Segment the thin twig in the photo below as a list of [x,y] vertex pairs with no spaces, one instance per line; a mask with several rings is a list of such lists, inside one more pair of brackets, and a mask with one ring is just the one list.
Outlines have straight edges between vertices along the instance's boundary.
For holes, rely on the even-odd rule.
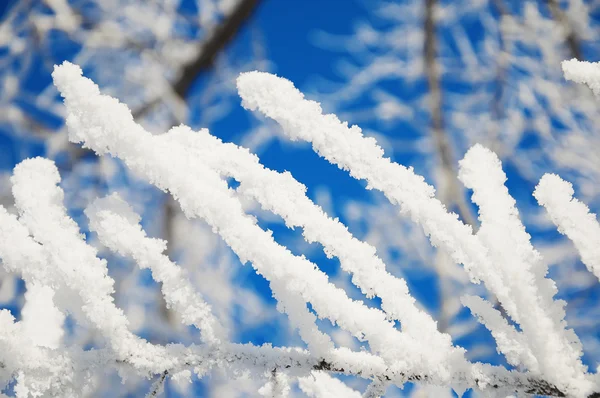
[[[241,0],[233,10],[223,21],[220,25],[216,26],[212,32],[200,47],[196,57],[181,68],[180,76],[172,84],[173,93],[182,100],[187,96],[189,90],[200,74],[212,68],[214,61],[218,55],[235,36],[238,31],[254,12],[261,0]],[[161,102],[161,98],[157,98],[148,102],[133,112],[134,118],[140,118],[155,107]]]
[[186,65],[183,69],[181,76],[173,85],[175,93],[180,97],[184,98],[198,75],[203,71],[211,67],[216,57],[233,38],[244,23],[253,13],[261,0],[241,0],[230,14],[225,19],[221,25],[216,28],[202,46],[197,58]]
[[576,58],[579,60],[583,60],[583,56],[580,44],[579,39],[576,34],[570,23],[569,19],[566,13],[562,10],[560,6],[556,0],[547,0],[547,3],[553,17],[562,27],[565,32],[567,32],[566,41],[567,47],[568,47],[572,57]]
[[165,370],[160,376],[152,385],[150,392],[146,395],[146,398],[150,397],[154,397],[158,396],[163,389],[164,385],[164,383],[169,372],[168,370]]

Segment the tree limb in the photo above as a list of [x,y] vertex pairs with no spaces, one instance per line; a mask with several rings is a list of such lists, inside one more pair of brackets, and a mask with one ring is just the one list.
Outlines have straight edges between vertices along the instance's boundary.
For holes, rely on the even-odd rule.
[[557,0],[547,0],[547,3],[553,17],[563,28],[567,35],[565,39],[568,47],[570,51],[572,57],[576,58],[579,60],[583,60],[583,56],[580,45],[579,39],[573,29],[566,14],[560,7]]
[[[240,0],[238,4],[228,16],[227,15],[220,25],[216,26],[212,32],[200,47],[196,57],[188,63],[182,67],[179,77],[172,83],[173,93],[183,101],[192,85],[199,75],[212,67],[216,57],[234,37],[241,27],[249,18],[258,6],[260,0]],[[143,105],[138,109],[133,112],[134,118],[140,118],[161,102],[161,97],[154,99]]]
[[158,396],[158,395],[161,391],[164,385],[164,383],[169,372],[168,370],[165,370],[160,376],[152,385],[151,391],[145,396],[148,397],[153,397]]
[[429,99],[433,137],[441,163],[442,169],[447,186],[444,192],[440,192],[442,201],[447,205],[454,204],[462,220],[473,227],[477,225],[476,221],[463,195],[463,190],[458,183],[454,169],[455,162],[453,156],[447,133],[444,128],[444,123],[442,105],[442,96],[439,66],[436,59],[437,53],[437,38],[435,28],[435,11],[437,4],[437,0],[426,0],[425,5],[424,36],[424,66],[429,88]]
[[182,72],[179,78],[173,85],[175,94],[184,99],[194,81],[199,74],[212,66],[214,60],[218,54],[232,39],[247,19],[252,15],[260,1],[261,0],[241,0],[230,14],[225,19],[222,24],[216,27],[212,33],[203,44],[196,58],[182,68]]
[[[511,372],[512,380],[501,376],[494,376],[489,372],[487,376],[495,380],[493,384],[489,384],[485,381],[479,379],[469,380],[466,375],[457,375],[456,381],[464,382],[472,388],[478,388],[482,390],[505,391],[509,391],[518,394],[540,395],[551,397],[566,397],[566,394],[554,385],[546,381],[525,373]],[[337,373],[341,373],[349,375],[357,375],[387,383],[392,382],[396,379],[400,378],[407,382],[422,383],[426,383],[431,382],[427,376],[417,375],[412,375],[403,373],[397,374],[387,371],[382,374],[366,374],[359,371],[355,373],[346,370],[342,368],[338,368],[323,359],[313,366],[313,370],[327,371]],[[600,392],[594,392],[586,398],[600,398]]]

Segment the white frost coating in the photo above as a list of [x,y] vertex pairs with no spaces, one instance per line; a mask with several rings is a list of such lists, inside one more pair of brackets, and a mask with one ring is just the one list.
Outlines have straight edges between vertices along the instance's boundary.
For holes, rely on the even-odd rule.
[[291,389],[289,383],[289,379],[284,373],[276,372],[269,377],[269,381],[258,390],[258,393],[262,396],[266,398],[283,398],[288,397]]
[[[107,303],[104,309],[92,301],[111,301],[90,297],[85,293],[94,289],[79,271],[89,271],[90,265],[78,244],[70,236],[58,234],[57,239],[62,239],[68,250],[59,250],[50,243],[42,245],[32,239],[24,225],[0,206],[0,255],[7,270],[20,272],[27,283],[41,279],[53,286],[64,286],[77,292],[85,303],[84,308],[97,308],[108,311],[101,321],[103,325],[97,326],[111,344],[114,337],[122,334],[125,340],[122,344],[131,346],[129,350],[123,349],[99,350],[83,353],[76,352],[78,361],[74,363],[70,361],[70,352],[50,355],[45,349],[33,345],[20,330],[2,324],[0,328],[0,361],[5,364],[4,370],[0,368],[0,382],[8,382],[15,371],[19,372],[19,386],[28,386],[31,380],[38,390],[48,388],[60,389],[58,396],[84,396],[80,389],[90,385],[90,381],[81,381],[79,377],[89,377],[95,373],[93,367],[118,367],[118,362],[132,366],[143,375],[150,373],[161,374],[171,362],[171,374],[175,374],[180,368],[193,366],[195,372],[201,375],[216,366],[235,372],[250,370],[253,374],[260,375],[267,369],[280,368],[299,376],[305,376],[321,360],[301,350],[288,348],[256,347],[251,345],[229,344],[224,347],[207,345],[188,348],[177,345],[171,345],[167,347],[153,346],[128,336],[128,331],[120,330],[119,319],[113,319],[114,312]],[[67,224],[73,223],[59,210],[61,190],[52,184],[39,184],[39,178],[48,173],[45,177],[50,177],[56,170],[49,160],[33,159],[25,162],[17,178],[18,188],[24,195],[31,194],[31,200],[41,207],[40,213],[34,213],[33,219],[48,214],[51,220],[40,218],[41,225],[48,227],[46,232],[50,234],[55,232],[52,227],[57,217]],[[340,363],[347,364],[346,372],[371,377],[375,374],[382,374],[388,370],[382,359],[366,353],[356,353],[343,349],[338,349],[333,353]],[[62,252],[74,252],[79,261],[66,263],[60,258],[69,254]],[[44,192],[47,198],[53,198],[54,208],[35,196],[39,192]],[[157,351],[169,353],[170,362],[164,361],[157,363],[162,358],[155,356]],[[0,314],[0,321],[9,319],[8,325],[13,325],[12,316],[6,312]],[[80,387],[73,394],[69,393],[71,384]],[[94,321],[101,320],[101,315],[94,317],[86,313]],[[28,183],[30,190],[25,189],[20,183]],[[45,383],[37,382],[38,376]]]
[[[21,376],[19,382],[20,397],[42,395],[51,389],[52,384],[62,385],[64,393],[69,393],[66,387],[66,379],[74,373],[69,369],[70,365],[68,358],[51,356],[49,351],[39,347],[30,340],[24,332],[22,323],[15,323],[12,315],[6,310],[0,310],[0,361],[3,365],[0,369],[0,390],[3,390],[12,377],[12,372],[17,369],[21,369]],[[72,389],[69,395],[73,395]]]
[[[305,302],[309,302],[320,317],[328,318],[361,339],[368,340],[370,349],[382,357],[341,349],[332,351],[329,338],[308,343],[312,351],[325,354],[326,362],[320,360],[302,368],[304,372],[309,368],[335,371],[344,366],[344,373],[357,374],[374,379],[388,380],[399,385],[415,377],[436,384],[451,385],[454,389],[473,387],[486,391],[501,389],[498,393],[530,390],[531,385],[543,386],[546,381],[530,375],[482,364],[468,364],[465,368],[461,362],[442,364],[423,354],[411,336],[397,331],[381,311],[367,308],[361,303],[349,299],[344,292],[329,283],[326,275],[303,257],[297,257],[276,243],[271,236],[256,225],[252,217],[245,214],[239,201],[218,173],[225,173],[202,158],[194,148],[173,138],[178,130],[159,136],[154,136],[135,123],[127,107],[112,98],[101,95],[93,82],[81,76],[81,69],[67,62],[53,72],[54,82],[64,97],[68,112],[67,120],[71,140],[82,143],[100,153],[109,153],[120,158],[132,169],[160,188],[171,193],[180,203],[186,215],[204,218],[243,261],[251,261],[256,270],[270,282],[281,310],[289,312],[291,323],[312,338],[319,336],[313,320],[298,314],[307,314]],[[495,269],[486,248],[481,241],[432,197],[433,190],[411,172],[382,158],[380,153],[374,157],[362,152],[373,142],[363,138],[359,131],[351,130],[358,135],[358,140],[336,147],[335,141],[327,144],[341,151],[340,156],[364,174],[370,174],[366,169],[374,167],[371,184],[380,186],[430,233],[433,243],[442,244],[458,258],[469,261],[473,275],[482,277],[488,286],[514,314],[518,314],[517,304],[510,299],[511,289],[504,284],[502,271]],[[232,347],[224,351],[218,348],[208,354],[210,358],[198,358],[205,370],[218,363],[239,368],[251,362],[255,368],[262,364],[262,369],[281,369],[282,362],[293,363],[300,353],[277,359],[276,367],[271,357],[256,358],[248,353],[265,347]],[[320,115],[307,115],[302,101],[293,112],[300,116],[293,121],[302,125],[313,117],[334,121],[334,129],[344,127],[333,138],[343,140],[346,128],[336,119]],[[571,377],[579,369],[571,369],[563,383],[569,395],[580,396],[586,388],[585,382]],[[295,94],[284,91],[283,103]],[[304,360],[320,358],[313,353]],[[401,184],[393,181],[400,174]],[[240,190],[253,188],[251,184]]]
[[[166,249],[166,242],[161,240],[148,238],[139,224],[140,218],[129,206],[116,195],[97,200],[86,210],[86,214],[90,220],[90,228],[97,232],[102,242],[112,250],[123,255],[133,257],[142,268],[150,268],[155,279],[163,284],[162,288],[167,304],[175,309],[183,317],[184,323],[189,325],[193,324],[202,331],[204,340],[209,343],[215,344],[223,341],[223,333],[219,324],[210,311],[210,307],[197,294],[183,271],[169,260],[162,252]],[[321,333],[316,329],[315,316],[308,311],[304,301],[291,298],[286,302],[287,310],[293,312],[301,329],[301,335],[312,349],[318,352],[326,353],[334,348],[328,336]],[[281,284],[273,281],[272,285],[277,297],[281,295],[284,288]],[[323,339],[325,345],[321,347]]]
[[574,58],[574,59],[562,61],[561,65],[565,79],[581,84],[586,84],[593,92],[596,96],[600,96],[600,63],[596,62],[580,61]]
[[[106,261],[97,258],[95,249],[85,243],[75,222],[66,215],[66,210],[62,203],[64,193],[56,184],[61,180],[56,167],[50,160],[39,158],[25,160],[16,167],[12,179],[15,202],[21,216],[19,221],[29,229],[35,238],[49,253],[44,257],[36,253],[36,261],[50,260],[53,267],[53,272],[58,273],[65,285],[80,296],[83,302],[82,309],[89,319],[106,337],[119,358],[127,359],[140,371],[149,371],[160,374],[164,369],[179,367],[177,356],[160,346],[155,346],[132,334],[127,328],[128,322],[122,311],[115,306],[111,294],[113,290],[113,281],[107,274]],[[25,257],[16,260],[20,262],[28,261],[29,253]],[[173,346],[173,352],[182,348]]]
[[[34,343],[23,329],[23,322],[15,323],[11,314],[4,309],[0,313],[0,361],[4,366],[0,368],[0,391],[8,383],[15,374],[19,374],[18,387],[22,397],[30,393],[40,395],[48,391],[55,391],[57,396],[83,396],[82,391],[92,382],[75,377],[83,374],[78,363],[74,363],[72,353],[64,352],[60,355]],[[19,273],[28,285],[38,284],[43,285],[62,286],[60,279],[56,278],[52,268],[48,266],[47,256],[42,246],[30,239],[28,230],[20,223],[14,215],[8,213],[4,207],[0,206],[0,256],[3,266],[7,271]]]
[[[0,369],[0,382],[8,382],[14,371],[26,372],[19,378],[28,383],[30,368],[34,376],[52,382],[52,388],[62,388],[60,396],[82,396],[81,389],[91,383],[73,379],[73,375],[90,376],[94,374],[85,370],[94,366],[116,368],[124,359],[145,377],[148,373],[161,374],[168,366],[169,362],[156,363],[162,359],[153,355],[166,351],[172,361],[172,374],[182,368],[192,366],[200,376],[215,366],[234,372],[249,371],[261,376],[265,369],[282,368],[300,377],[306,374],[321,360],[301,350],[286,348],[273,348],[267,345],[259,347],[248,344],[229,344],[224,347],[207,345],[188,348],[177,345],[170,345],[166,348],[142,343],[125,336],[124,345],[134,343],[129,351],[112,349],[108,351],[98,350],[87,352],[74,366],[66,352],[61,355],[52,354],[48,361],[49,352],[32,344],[21,331],[20,327],[8,336],[9,326],[0,327],[0,361],[5,364],[5,370]],[[79,263],[68,263],[75,275],[68,274],[69,270],[58,258],[65,253],[59,253],[50,245],[40,245],[28,236],[28,231],[17,219],[0,206],[0,256],[3,260],[2,264],[9,270],[20,272],[28,283],[42,277],[47,283],[76,290],[84,302],[96,300],[86,296],[85,291],[92,288],[87,284],[76,285],[84,276],[78,275]],[[346,372],[365,376],[387,372],[387,365],[379,358],[366,353],[356,353],[343,349],[337,349],[334,353],[339,362],[348,365]],[[118,333],[126,335],[128,331],[113,330],[118,327],[110,316],[113,311],[109,309],[104,325],[97,328],[110,340]],[[48,187],[39,185],[34,178],[30,187],[34,192]],[[39,159],[25,162],[34,165],[41,160],[42,169],[52,163]],[[67,393],[70,385],[81,387],[73,394]],[[46,213],[54,213],[52,209],[39,202]],[[77,245],[71,245],[67,251],[78,249]],[[8,324],[12,324],[12,316],[6,311],[6,316],[10,318]],[[40,357],[41,353],[48,352],[47,356]],[[4,319],[0,313],[0,322]],[[37,383],[39,389],[43,383]],[[67,244],[74,243],[67,239]]]
[[[442,368],[437,364],[431,366],[407,337],[396,330],[381,311],[369,308],[360,302],[349,299],[345,292],[328,282],[328,277],[312,263],[303,257],[294,256],[290,251],[276,243],[270,235],[255,224],[254,220],[245,214],[238,199],[228,190],[226,182],[204,165],[194,152],[170,141],[168,137],[154,136],[135,123],[128,108],[111,97],[99,95],[98,87],[90,80],[82,77],[81,68],[65,62],[62,66],[56,67],[53,76],[56,86],[65,98],[65,103],[69,112],[67,119],[71,140],[80,142],[100,153],[109,153],[120,158],[133,170],[147,177],[149,181],[164,190],[168,189],[179,202],[187,216],[197,216],[206,220],[222,237],[243,262],[250,261],[259,273],[274,283],[274,294],[281,288],[281,296],[277,297],[293,323],[295,314],[289,311],[288,305],[299,306],[299,295],[313,307],[320,316],[328,318],[359,338],[368,340],[373,350],[393,362],[392,367],[398,371],[410,371],[416,374],[432,374],[432,378],[447,382],[451,379],[450,369]],[[317,345],[322,353],[330,350],[330,338],[322,333],[323,339]],[[302,331],[313,329],[314,322],[310,324],[295,324]],[[310,321],[304,316],[303,322]]]
[[393,276],[385,270],[385,264],[376,254],[374,247],[355,238],[342,223],[329,217],[306,196],[306,187],[294,179],[289,172],[280,173],[264,167],[256,155],[251,154],[248,150],[231,143],[224,143],[204,130],[196,132],[185,126],[180,126],[171,130],[167,136],[188,148],[192,148],[205,163],[222,175],[236,179],[240,184],[237,191],[257,200],[263,208],[283,217],[288,228],[302,227],[304,236],[307,242],[319,242],[324,245],[324,250],[328,257],[335,256],[339,258],[342,269],[353,273],[353,282],[369,297],[376,295],[382,298],[382,308],[391,318],[400,320],[403,331],[415,340],[414,344],[418,345],[422,355],[430,357],[432,362],[443,364],[455,361],[453,367],[466,365],[463,355],[464,350],[453,348],[450,336],[437,331],[436,322],[426,313],[417,308],[404,280]]
[[84,211],[90,222],[90,230],[95,231],[104,245],[117,253],[134,258],[141,268],[149,268],[155,281],[162,283],[162,289],[167,305],[181,315],[183,323],[187,325],[193,325],[200,330],[203,341],[210,344],[217,344],[223,341],[225,335],[222,327],[212,313],[210,307],[195,290],[191,284],[185,271],[170,261],[163,253],[166,248],[166,241],[148,238],[139,223],[141,219],[116,193],[108,197],[96,200]]
[[540,205],[544,206],[558,230],[572,240],[588,270],[600,279],[600,227],[595,214],[591,213],[585,204],[573,197],[574,191],[572,185],[555,174],[545,174],[540,181],[534,192],[534,196]]
[[317,102],[306,100],[303,95],[290,81],[268,73],[258,72],[242,73],[237,81],[238,91],[243,100],[241,105],[250,110],[258,110],[279,123],[283,128],[285,133],[293,140],[301,139],[312,143],[315,151],[330,162],[349,172],[354,178],[367,180],[369,188],[381,190],[391,202],[401,206],[401,213],[410,215],[413,221],[419,223],[430,238],[433,245],[442,248],[448,252],[456,262],[462,263],[474,282],[481,280],[485,282],[488,289],[496,295],[507,309],[514,309],[514,303],[499,274],[491,262],[486,249],[468,226],[462,223],[455,214],[449,213],[441,202],[434,197],[434,189],[424,181],[423,177],[414,174],[412,170],[393,162],[383,156],[383,151],[373,138],[364,137],[359,126],[348,127],[347,123],[343,123],[333,114],[323,115],[321,107]]
[[[585,378],[586,367],[581,363],[582,346],[574,332],[566,328],[564,302],[560,301],[554,302],[552,298],[557,291],[553,281],[545,278],[548,269],[543,262],[541,256],[530,243],[530,237],[520,220],[515,200],[511,197],[505,185],[506,176],[502,169],[500,161],[494,153],[480,145],[474,145],[460,162],[459,178],[467,188],[473,189],[472,201],[479,206],[479,218],[482,223],[477,235],[489,249],[495,264],[503,274],[504,282],[515,302],[515,308],[507,309],[508,314],[520,325],[528,345],[522,348],[524,353],[529,348],[537,360],[538,366],[528,369],[578,396],[590,390],[591,386]],[[485,326],[492,327],[499,322],[494,322]]]
[[312,398],[361,398],[361,394],[347,386],[343,382],[336,378],[330,376],[324,372],[314,371],[310,375],[299,379],[299,387],[305,394]]
[[[124,364],[133,366],[138,372],[145,376],[150,372],[159,374],[170,364],[175,370],[186,363],[197,364],[195,371],[203,372],[218,364],[229,365],[228,358],[240,358],[244,366],[252,368],[252,364],[272,366],[274,361],[282,361],[271,348],[237,348],[231,352],[220,353],[219,362],[213,359],[197,348],[187,349],[179,345],[172,345],[167,348],[159,347],[155,349],[151,345],[136,341],[137,337],[121,342],[125,345],[132,343],[129,350],[117,350],[113,347],[109,350],[99,350],[84,352],[70,350],[59,355],[34,345],[18,325],[18,330],[11,336],[0,337],[0,344],[7,344],[0,348],[0,361],[5,364],[5,370],[10,378],[15,371],[19,371],[19,385],[24,386],[32,379],[37,389],[41,389],[46,381],[52,383],[47,387],[62,391],[56,396],[83,396],[82,390],[92,382],[81,378],[90,377],[95,373],[93,367],[117,367],[117,361],[127,360]],[[26,227],[13,215],[0,206],[0,257],[5,268],[10,271],[20,273],[27,284],[44,282],[49,285],[59,287],[59,291],[72,290],[79,298],[72,304],[83,306],[83,311],[101,307],[92,301],[109,302],[110,299],[95,298],[85,293],[93,290],[94,282],[85,276],[91,270],[85,266],[82,271],[80,261],[66,263],[60,258],[73,251],[73,247],[63,246],[58,250],[51,245],[42,245],[32,239]],[[120,332],[113,330],[119,327],[111,316],[115,311],[108,308],[106,316],[85,314],[93,321],[105,322],[100,326],[96,325],[112,344],[111,337]],[[30,192],[32,201],[36,203],[36,194],[48,186],[37,184],[37,180],[33,179]],[[161,356],[155,357],[156,351],[168,353],[173,360],[159,363]],[[27,160],[28,167],[37,163],[48,167],[50,161],[39,159]],[[42,213],[56,213],[54,208],[49,208],[40,201],[35,205],[41,205]],[[44,219],[39,219],[45,226],[52,226]],[[266,357],[255,357],[264,350]],[[38,376],[43,382],[36,382]],[[7,326],[0,330],[8,331]],[[76,386],[73,394],[69,393]],[[67,244],[73,243],[66,239]],[[47,231],[53,232],[51,227]],[[68,296],[72,299],[77,296]],[[216,352],[210,355],[217,356]]]
[[362,394],[362,398],[379,398],[384,396],[388,386],[389,386],[389,382],[380,380],[373,380],[367,387],[364,393]]
[[499,311],[494,308],[489,302],[477,296],[463,296],[461,299],[462,304],[468,308],[492,334],[497,344],[498,351],[504,355],[509,363],[514,366],[525,365],[529,371],[538,372],[539,368],[538,362],[529,349],[527,341],[523,335],[516,330],[513,326],[509,324]]
[[18,397],[40,396],[75,397],[88,396],[97,381],[93,374],[105,365],[105,353],[103,349],[85,352],[76,347],[72,347],[65,350],[58,351],[35,345],[24,331],[22,322],[15,322],[13,317],[8,310],[0,310],[0,361],[3,365],[0,369],[0,390],[4,389],[13,376],[17,375],[17,384],[14,389]]
[[23,331],[32,341],[35,345],[55,349],[59,347],[64,331],[62,327],[65,319],[64,315],[54,304],[54,290],[46,285],[41,285],[37,283],[29,283],[25,295],[25,303],[22,310],[22,315]]
[[47,265],[46,254],[42,246],[29,237],[29,232],[26,227],[21,224],[14,215],[10,214],[3,206],[0,206],[0,258],[2,258],[2,264],[7,271],[19,273],[26,282],[43,284],[56,285],[59,280],[55,274]]

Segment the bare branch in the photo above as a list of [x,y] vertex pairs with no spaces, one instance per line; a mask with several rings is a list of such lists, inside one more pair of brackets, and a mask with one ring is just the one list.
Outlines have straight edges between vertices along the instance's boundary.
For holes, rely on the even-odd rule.
[[579,39],[576,34],[574,30],[571,26],[570,22],[566,14],[560,7],[557,0],[547,0],[548,7],[549,7],[553,17],[563,28],[567,35],[565,39],[570,52],[571,56],[579,60],[583,60],[583,56],[580,45]]
[[[200,74],[208,70],[212,67],[217,56],[234,37],[241,27],[249,18],[258,6],[260,0],[241,0],[233,10],[223,21],[220,25],[216,26],[209,36],[200,47],[196,58],[192,60],[181,68],[181,72],[179,78],[173,82],[172,86],[174,95],[184,100],[193,83]],[[161,98],[157,98],[145,104],[133,112],[134,118],[140,118],[155,107],[161,102]]]
[[454,166],[455,162],[447,133],[445,130],[442,105],[442,94],[440,82],[440,72],[437,60],[437,40],[435,22],[435,11],[437,4],[437,0],[426,0],[425,6],[424,35],[424,66],[429,88],[429,99],[433,138],[439,155],[444,179],[447,185],[445,192],[440,192],[441,199],[447,206],[455,205],[459,214],[464,222],[474,227],[477,225],[476,220],[464,197],[463,190],[457,180]]
[[212,66],[214,60],[218,54],[233,38],[244,23],[252,14],[261,0],[241,0],[236,7],[212,33],[202,46],[196,58],[184,67],[180,77],[173,85],[175,93],[182,98],[186,96],[191,86],[199,74]]
[[165,370],[161,375],[152,385],[151,391],[145,396],[148,397],[153,397],[158,396],[159,393],[163,390],[164,384],[165,381],[168,374],[168,370]]

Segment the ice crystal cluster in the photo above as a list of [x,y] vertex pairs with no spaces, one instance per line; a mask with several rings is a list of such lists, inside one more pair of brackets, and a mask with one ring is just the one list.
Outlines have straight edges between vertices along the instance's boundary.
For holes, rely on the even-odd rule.
[[[436,322],[412,297],[405,281],[390,274],[372,246],[355,238],[339,220],[330,217],[306,196],[306,188],[289,173],[269,170],[247,149],[220,140],[206,130],[194,131],[182,124],[161,135],[151,134],[135,122],[127,106],[101,92],[78,66],[66,62],[53,71],[54,84],[64,98],[70,140],[103,155],[119,158],[127,167],[176,199],[187,217],[203,219],[241,259],[267,280],[274,297],[307,346],[302,348],[228,342],[226,329],[188,278],[186,271],[165,255],[166,241],[149,237],[140,225],[140,217],[117,193],[93,201],[85,211],[90,228],[107,248],[147,269],[161,286],[166,304],[178,314],[181,322],[201,331],[197,344],[154,345],[130,331],[128,319],[111,298],[115,288],[106,264],[66,212],[58,170],[51,160],[39,158],[25,160],[15,168],[11,183],[18,215],[0,207],[0,256],[4,269],[18,274],[26,283],[25,303],[18,323],[6,309],[0,312],[0,389],[9,387],[18,396],[82,396],[91,394],[106,372],[117,370],[122,376],[155,378],[149,396],[159,395],[165,379],[183,380],[207,376],[215,367],[235,378],[242,373],[264,381],[257,394],[274,397],[287,396],[294,387],[313,397],[384,396],[387,386],[414,383],[450,387],[460,393],[470,388],[488,396],[504,396],[513,394],[585,397],[600,393],[600,378],[582,363],[582,344],[565,320],[565,303],[555,299],[556,285],[547,275],[547,264],[531,243],[513,199],[505,185],[506,175],[496,154],[476,144],[459,163],[459,179],[473,194],[481,225],[476,233],[436,199],[434,188],[412,170],[389,160],[373,138],[365,137],[359,127],[347,125],[331,114],[324,114],[318,102],[307,100],[288,80],[263,72],[242,73],[236,82],[243,106],[278,122],[289,139],[308,141],[319,155],[382,193],[407,217],[422,228],[433,245],[464,266],[473,283],[482,283],[498,303],[475,296],[463,296],[461,302],[485,325],[512,369],[467,360],[465,349],[453,343],[449,335],[439,331]],[[573,186],[556,175],[544,175],[533,194],[560,231],[573,241],[589,271],[600,277],[600,225],[586,205],[573,198]],[[282,217],[289,228],[300,228],[306,241],[320,244],[328,257],[338,257],[341,268],[352,275],[352,282],[368,297],[379,297],[380,308],[369,307],[332,283],[316,264],[278,244],[244,209],[240,197],[252,198],[265,210]],[[66,315],[96,330],[106,343],[100,348],[91,349],[63,342]],[[339,346],[318,327],[317,318],[326,319],[367,344],[368,349],[355,351]],[[599,68],[570,61],[564,65],[567,78],[595,86]],[[351,375],[371,380],[367,390],[361,393],[345,385],[335,374]],[[228,187],[228,178],[240,183],[235,189]]]

